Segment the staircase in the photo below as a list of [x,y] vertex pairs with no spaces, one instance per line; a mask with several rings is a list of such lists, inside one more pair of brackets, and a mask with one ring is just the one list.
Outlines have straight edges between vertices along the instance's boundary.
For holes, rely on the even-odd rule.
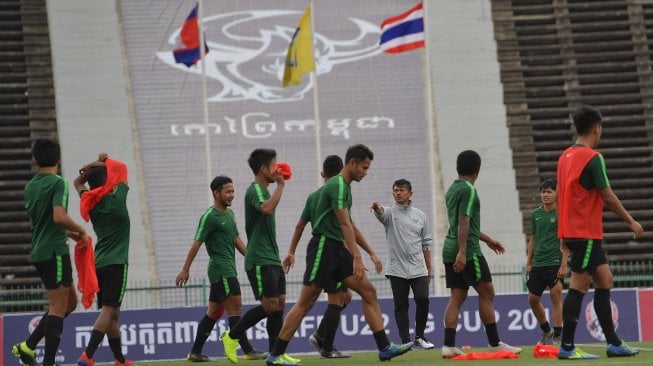
[[542,179],[556,176],[557,159],[561,152],[573,142],[570,114],[576,107],[586,104],[599,108],[604,115],[603,136],[598,150],[604,155],[612,188],[632,215],[649,231],[635,242],[625,223],[610,211],[604,211],[604,247],[611,261],[653,259],[653,80],[651,43],[653,39],[653,6],[634,0],[597,1],[579,0],[492,0],[492,9],[509,130],[525,232],[530,231],[530,214],[539,204],[539,184]]
[[0,4],[0,313],[19,311],[41,311],[48,303],[38,275],[29,257],[31,235],[29,222],[24,207],[22,190],[33,174],[30,149],[32,140],[41,137],[56,138],[56,123],[49,39],[45,0],[3,0]]

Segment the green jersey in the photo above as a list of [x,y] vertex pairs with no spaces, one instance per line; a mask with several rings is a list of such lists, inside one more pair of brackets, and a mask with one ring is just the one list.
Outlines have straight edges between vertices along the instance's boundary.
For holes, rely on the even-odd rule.
[[443,251],[443,263],[454,263],[458,250],[458,223],[459,215],[470,216],[470,224],[467,242],[466,256],[467,260],[472,260],[474,256],[483,256],[479,245],[480,235],[480,200],[475,187],[472,183],[466,180],[456,180],[450,187],[445,196],[449,227],[447,235],[444,242]]
[[558,231],[557,226],[557,210],[546,211],[541,205],[533,211],[531,222],[531,235],[535,237],[534,246],[534,251],[532,261],[532,267],[553,266],[561,266],[561,256],[559,240],[557,236]]
[[300,217],[301,220],[307,223],[312,223],[315,218],[315,212],[319,197],[322,187],[313,192],[307,197],[305,205]]
[[275,220],[275,214],[265,215],[260,212],[260,205],[270,198],[270,194],[266,187],[264,187],[254,181],[248,188],[245,195],[245,220],[246,232],[248,239],[247,249],[245,259],[245,269],[250,270],[256,266],[267,265],[281,265],[278,246],[276,241]]
[[352,198],[350,185],[346,183],[343,176],[338,175],[329,179],[318,191],[318,197],[314,212],[315,216],[312,223],[314,234],[323,235],[328,238],[339,242],[344,243],[344,238],[341,229],[334,211],[334,209],[345,209],[349,210],[351,219]]
[[235,240],[239,234],[236,223],[235,216],[232,210],[220,211],[210,206],[201,218],[194,239],[197,241],[204,242],[208,254],[210,258],[207,271],[208,276],[211,283],[215,283],[221,280],[221,278],[237,277],[235,257]]
[[[579,179],[580,184],[587,190],[590,190],[594,188],[601,189],[610,187],[609,178],[608,180],[604,157],[599,153],[588,162]],[[582,147],[585,145],[579,144],[575,144],[571,147]]]
[[95,247],[95,260],[96,268],[100,268],[108,265],[119,264],[128,264],[129,245],[130,237],[130,220],[126,202],[129,189],[128,185],[124,182],[120,182],[111,193],[103,197],[101,201],[94,206],[90,213],[90,216],[94,231],[97,236],[97,241]]
[[37,173],[26,185],[24,191],[24,198],[25,206],[31,225],[32,238],[31,243],[30,255],[33,262],[49,260],[54,255],[69,255],[69,249],[67,243],[67,233],[65,229],[54,222],[53,215],[54,206],[61,206],[67,210],[69,190],[68,184],[60,175]]

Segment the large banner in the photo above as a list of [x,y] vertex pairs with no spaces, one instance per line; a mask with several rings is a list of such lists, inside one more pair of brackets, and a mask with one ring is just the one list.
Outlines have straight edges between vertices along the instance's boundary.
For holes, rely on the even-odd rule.
[[[318,187],[320,169],[317,165],[313,98],[314,86],[306,74],[301,85],[282,89],[281,82],[286,52],[307,2],[303,0],[204,1],[203,27],[209,52],[205,59],[208,92],[209,128],[205,130],[200,66],[187,67],[174,62],[172,50],[179,47],[179,30],[195,2],[174,0],[120,0],[120,9],[125,38],[149,211],[158,275],[162,278],[173,278],[180,269],[201,215],[208,206],[209,183],[205,170],[205,133],[210,136],[213,175],[224,174],[234,178],[237,196],[233,205],[244,240],[243,202],[245,189],[254,179],[246,160],[253,149],[263,147],[275,148],[280,161],[288,162],[294,171],[276,211],[277,239],[283,256],[308,194]],[[385,251],[384,231],[367,209],[373,201],[392,204],[392,183],[401,177],[411,180],[415,194],[412,198],[430,218],[432,197],[424,102],[423,49],[396,55],[383,54],[379,48],[380,24],[385,19],[402,13],[414,5],[415,1],[377,0],[314,2],[315,49],[318,79],[322,159],[332,153],[343,157],[347,148],[356,143],[365,143],[374,151],[375,157],[369,175],[360,183],[353,184],[353,218],[383,259]],[[207,259],[203,253],[192,268],[192,276],[204,275]],[[306,265],[298,260],[298,272]],[[302,245],[309,240],[306,232]]]
[[[120,318],[124,354],[133,360],[183,359],[191,348],[195,337],[197,324],[206,312],[204,307],[123,311]],[[495,308],[500,336],[503,341],[516,345],[532,345],[538,341],[541,331],[529,306],[526,294],[496,295]],[[376,349],[371,330],[362,314],[360,300],[355,300],[343,311],[335,343],[337,349],[355,351]],[[83,351],[89,339],[97,312],[72,313],[66,321],[57,363],[73,363]],[[639,326],[637,306],[637,292],[633,290],[612,291],[613,318],[618,335],[626,341],[639,341]],[[463,307],[458,325],[457,346],[469,345],[473,347],[487,346],[487,339],[477,308],[477,296],[470,296]],[[41,314],[9,315],[4,317],[4,359],[5,365],[17,365],[17,360],[10,354],[11,346],[25,339],[38,323]],[[605,340],[592,305],[593,294],[589,293],[584,300],[576,334],[576,343],[597,343]],[[304,319],[288,349],[290,353],[314,352],[306,340],[317,328],[326,307],[326,302],[319,302]],[[442,317],[448,298],[432,296],[425,336],[440,348],[443,341]],[[222,347],[218,340],[219,336],[228,326],[226,316],[222,316],[204,348],[204,353],[212,357],[223,357]],[[394,319],[394,307],[391,299],[381,299],[380,303],[388,335],[391,341],[400,342]],[[257,349],[268,350],[267,333],[264,320],[248,331],[248,337]],[[94,357],[101,362],[113,361],[106,339]],[[546,294],[543,298],[546,311],[550,315],[550,304]],[[37,348],[37,355],[42,358],[43,344]],[[287,310],[293,305],[288,303]]]

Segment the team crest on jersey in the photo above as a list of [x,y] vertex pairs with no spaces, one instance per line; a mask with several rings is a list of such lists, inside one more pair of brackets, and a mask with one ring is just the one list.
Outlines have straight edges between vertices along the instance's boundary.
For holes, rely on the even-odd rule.
[[554,216],[552,217],[550,217],[550,223],[555,223],[557,222],[557,218]]
[[[585,309],[585,315],[586,319],[587,329],[592,337],[597,340],[603,342],[606,340],[604,333],[599,323],[598,317],[594,309],[593,300],[588,303]],[[619,309],[615,302],[611,301],[612,319],[614,325],[614,329],[617,330],[618,328]]]
[[[253,100],[265,103],[289,102],[301,100],[312,88],[312,82],[309,78],[299,86],[285,89],[281,87],[287,50],[293,36],[300,11],[282,10],[253,10],[225,13],[202,18],[206,42],[210,52],[205,56],[206,76],[221,84],[221,91],[208,97],[209,102],[223,102]],[[332,39],[318,32],[314,32],[316,69],[318,74],[325,74],[331,72],[339,64],[354,62],[377,55],[382,52],[378,45],[380,30],[378,25],[358,18],[348,18],[351,23],[342,25],[342,30],[349,30],[349,39]],[[168,40],[169,50],[157,52],[157,57],[166,64],[180,71],[201,75],[199,63],[191,67],[175,63],[172,51],[179,42],[180,28],[172,32]],[[210,86],[210,90],[216,87]]]

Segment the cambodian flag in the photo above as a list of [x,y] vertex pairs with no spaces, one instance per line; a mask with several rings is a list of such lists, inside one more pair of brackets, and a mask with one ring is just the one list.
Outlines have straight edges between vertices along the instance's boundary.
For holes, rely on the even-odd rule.
[[398,53],[425,47],[424,36],[424,16],[422,3],[420,3],[403,14],[386,19],[381,25],[381,32],[380,45],[383,51],[387,53]]
[[[182,63],[188,67],[192,66],[199,61],[201,56],[199,45],[198,15],[198,5],[196,5],[186,19],[182,27],[180,34],[181,43],[183,44],[184,48],[176,49],[173,52],[176,63]],[[205,42],[205,53],[210,52]]]

